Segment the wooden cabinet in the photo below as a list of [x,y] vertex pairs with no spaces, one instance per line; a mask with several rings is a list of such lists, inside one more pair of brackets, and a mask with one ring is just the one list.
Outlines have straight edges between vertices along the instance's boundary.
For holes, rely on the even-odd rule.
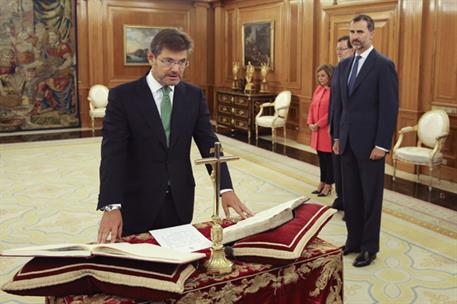
[[231,128],[233,130],[238,130],[247,131],[250,140],[251,133],[255,131],[255,117],[259,111],[260,104],[267,102],[273,102],[277,94],[269,93],[256,93],[250,94],[237,91],[233,91],[229,89],[218,89],[215,91],[216,97],[216,113],[217,125]]

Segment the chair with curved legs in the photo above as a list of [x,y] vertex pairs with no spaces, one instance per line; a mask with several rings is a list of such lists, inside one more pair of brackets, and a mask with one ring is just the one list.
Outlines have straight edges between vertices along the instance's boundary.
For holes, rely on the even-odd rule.
[[[402,128],[399,132],[400,135],[393,149],[393,179],[395,182],[396,174],[397,161],[401,161],[419,166],[428,166],[430,179],[429,184],[429,192],[432,188],[433,168],[439,166],[443,163],[443,154],[440,152],[449,133],[449,118],[446,112],[442,110],[432,110],[423,114],[419,120],[418,124],[414,126],[409,126]],[[404,138],[404,135],[412,132],[417,132],[418,141],[416,146],[412,146],[400,147]],[[417,171],[418,176],[419,178],[419,171]]]
[[100,84],[96,84],[91,87],[88,94],[89,105],[90,107],[89,111],[89,115],[91,118],[91,122],[92,132],[96,131],[95,130],[95,124],[94,122],[95,118],[104,118],[105,114],[106,107],[108,103],[108,97],[109,89],[105,86]]
[[[286,125],[288,113],[291,101],[291,91],[282,91],[275,98],[274,102],[270,103],[264,103],[260,105],[260,111],[256,116],[255,121],[256,141],[258,141],[258,127],[272,128],[272,143],[275,144],[276,140],[276,128],[283,127],[283,131],[284,141],[286,138]],[[265,107],[274,107],[274,115],[266,115],[262,116]]]

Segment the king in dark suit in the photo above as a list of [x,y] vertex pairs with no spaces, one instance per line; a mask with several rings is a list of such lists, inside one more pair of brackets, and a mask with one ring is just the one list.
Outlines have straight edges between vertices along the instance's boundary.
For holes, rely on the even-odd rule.
[[[175,29],[164,29],[154,36],[148,58],[151,68],[150,72],[140,79],[111,89],[109,95],[109,101],[104,120],[100,172],[100,191],[97,209],[104,211],[100,225],[98,236],[98,242],[113,241],[123,235],[141,233],[149,230],[190,223],[193,215],[195,181],[193,176],[190,155],[191,144],[193,137],[202,156],[210,157],[210,150],[218,140],[212,129],[209,112],[202,90],[181,80],[184,71],[188,64],[187,57],[192,48],[192,41],[188,35]],[[229,207],[233,208],[243,218],[251,215],[249,209],[241,203],[232,189],[232,184],[227,167],[224,163],[221,167],[221,181],[222,205],[227,216]]]
[[374,23],[371,17],[364,15],[359,15],[353,19],[350,25],[350,41],[356,51],[355,55],[340,62],[336,72],[338,76],[334,99],[335,103],[334,130],[334,152],[341,155],[343,182],[343,188],[345,215],[348,234],[344,251],[345,255],[355,252],[361,252],[354,261],[353,266],[360,267],[368,265],[376,258],[376,254],[379,250],[379,244],[384,181],[385,155],[390,150],[393,133],[395,129],[398,110],[398,80],[394,64],[390,59],[377,52],[372,45],[372,39],[374,32]]

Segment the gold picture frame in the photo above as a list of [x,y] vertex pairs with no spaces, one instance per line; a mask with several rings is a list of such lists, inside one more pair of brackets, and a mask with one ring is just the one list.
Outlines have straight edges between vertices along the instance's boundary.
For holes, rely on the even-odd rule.
[[262,63],[267,63],[271,70],[273,70],[274,64],[274,20],[267,20],[265,21],[260,21],[245,23],[242,26],[242,50],[243,66],[247,66],[249,62],[258,69]]
[[158,32],[167,27],[156,27],[140,25],[123,25],[123,31],[124,45],[123,47],[124,65],[131,66],[138,66],[149,65],[147,57],[147,53],[149,50],[151,42],[153,38]]

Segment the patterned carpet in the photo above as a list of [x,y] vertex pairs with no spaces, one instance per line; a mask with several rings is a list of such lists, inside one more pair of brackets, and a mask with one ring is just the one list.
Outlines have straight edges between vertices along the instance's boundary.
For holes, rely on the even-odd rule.
[[[65,242],[89,242],[95,239],[100,215],[95,209],[98,192],[98,168],[100,157],[100,138],[3,145],[0,147],[0,249],[29,245]],[[345,303],[441,303],[457,303],[457,212],[386,190],[385,194],[382,223],[381,250],[374,264],[361,269],[351,265],[354,256],[345,257],[344,273],[345,279]],[[220,136],[226,153],[240,156],[241,160],[229,163],[235,189],[242,200],[255,212],[301,195],[308,195],[317,185],[319,171],[317,167],[254,147],[226,137]],[[210,219],[212,190],[209,178],[203,166],[195,166],[194,171],[197,183],[194,222]],[[320,234],[322,238],[337,245],[344,244],[346,229],[341,214],[337,214]],[[21,258],[0,258],[0,285],[10,278],[27,259]],[[43,297],[17,297],[0,292],[0,303],[43,303]],[[311,199],[330,205],[335,197],[319,198],[314,196]],[[191,159],[200,158],[195,148]]]

